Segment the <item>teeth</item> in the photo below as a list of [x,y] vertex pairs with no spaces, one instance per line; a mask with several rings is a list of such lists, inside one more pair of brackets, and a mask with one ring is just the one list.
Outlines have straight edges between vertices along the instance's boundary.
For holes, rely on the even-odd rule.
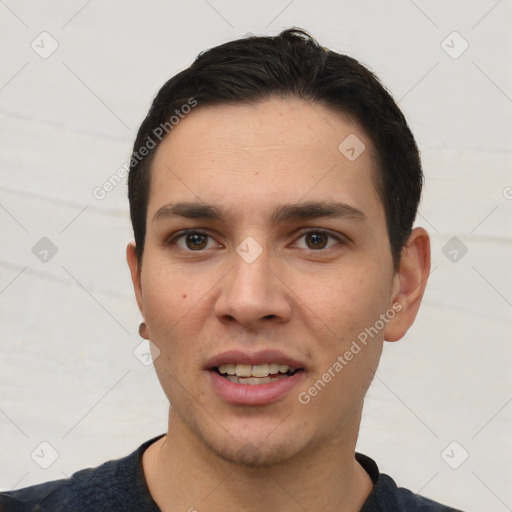
[[295,372],[296,368],[286,365],[282,365],[278,363],[266,363],[255,365],[237,364],[223,364],[218,367],[219,374],[247,378],[254,377],[260,379],[259,383],[263,383],[260,381],[270,375],[278,375],[279,373],[284,374],[288,372]]
[[288,378],[284,375],[280,375],[274,378],[268,377],[256,378],[258,377],[241,377],[226,375],[226,378],[230,381],[237,384],[254,385],[258,385],[262,384],[271,383],[279,379]]
[[250,385],[256,385],[268,383],[269,383],[276,379],[274,379],[268,378],[270,377],[260,378],[253,377],[251,378],[240,378],[238,382],[241,384]]
[[270,374],[274,375],[279,373],[280,365],[277,363],[273,363],[269,364],[269,374]]
[[267,377],[269,374],[269,365],[267,364],[261,364],[259,365],[253,365],[252,368],[252,376],[255,377]]
[[219,367],[219,372],[223,374],[234,375],[235,375],[236,371],[236,365],[232,364],[224,364]]
[[236,365],[236,367],[235,372],[238,377],[250,377],[251,375],[252,370],[252,366],[250,365]]

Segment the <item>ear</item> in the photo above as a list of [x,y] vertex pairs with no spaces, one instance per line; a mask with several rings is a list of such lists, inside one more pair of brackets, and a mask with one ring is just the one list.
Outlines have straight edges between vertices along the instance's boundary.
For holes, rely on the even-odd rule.
[[421,303],[430,271],[430,241],[428,233],[422,228],[414,228],[408,241],[402,252],[399,268],[394,277],[392,296],[393,309],[399,313],[388,323],[384,331],[384,338],[388,341],[397,341],[402,338],[413,323],[415,319]]
[[141,275],[140,268],[138,263],[136,251],[136,247],[134,242],[130,242],[127,246],[126,251],[127,260],[130,271],[135,294],[136,299],[139,309],[144,317],[143,306],[143,297],[141,283]]

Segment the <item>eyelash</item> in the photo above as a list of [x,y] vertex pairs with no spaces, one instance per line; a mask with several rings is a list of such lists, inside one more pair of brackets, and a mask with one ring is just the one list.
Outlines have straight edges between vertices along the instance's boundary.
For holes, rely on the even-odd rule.
[[[297,240],[308,234],[322,234],[326,235],[330,238],[336,240],[340,244],[345,244],[346,240],[344,237],[337,235],[325,230],[316,228],[305,228],[299,232],[299,236]],[[192,229],[188,229],[179,232],[166,242],[166,246],[176,245],[176,241],[186,236],[186,235],[195,234],[203,235],[212,239],[214,239],[214,237],[203,231]],[[315,253],[329,250],[334,246],[326,248],[318,249],[305,249]],[[181,250],[192,253],[196,252],[197,253],[205,252],[206,249],[195,250],[179,248]]]

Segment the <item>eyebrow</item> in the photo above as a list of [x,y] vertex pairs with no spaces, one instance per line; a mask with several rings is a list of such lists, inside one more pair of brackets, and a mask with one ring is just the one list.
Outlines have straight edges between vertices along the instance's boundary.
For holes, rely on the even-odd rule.
[[[304,203],[278,205],[274,210],[270,218],[273,225],[292,220],[300,220],[322,218],[349,218],[358,221],[367,221],[366,215],[359,209],[342,202],[322,201],[309,201]],[[159,208],[154,215],[152,221],[154,222],[161,219],[179,217],[193,219],[217,220],[226,223],[228,214],[219,207],[198,202],[181,202],[177,203],[168,203]]]

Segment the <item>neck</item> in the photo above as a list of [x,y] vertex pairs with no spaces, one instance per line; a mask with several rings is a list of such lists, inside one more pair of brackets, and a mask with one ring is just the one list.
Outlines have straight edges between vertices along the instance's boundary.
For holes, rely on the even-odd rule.
[[368,475],[355,459],[354,455],[361,411],[359,411],[350,428],[344,430],[343,434],[323,444],[309,447],[285,463],[262,467],[249,467],[226,460],[216,455],[198,439],[176,418],[170,414],[168,435],[151,445],[143,455],[143,468],[151,495],[163,512],[172,512],[176,510],[219,512],[229,509],[247,512],[259,511],[263,508],[271,508],[275,512],[332,511],[359,512],[373,485]]

